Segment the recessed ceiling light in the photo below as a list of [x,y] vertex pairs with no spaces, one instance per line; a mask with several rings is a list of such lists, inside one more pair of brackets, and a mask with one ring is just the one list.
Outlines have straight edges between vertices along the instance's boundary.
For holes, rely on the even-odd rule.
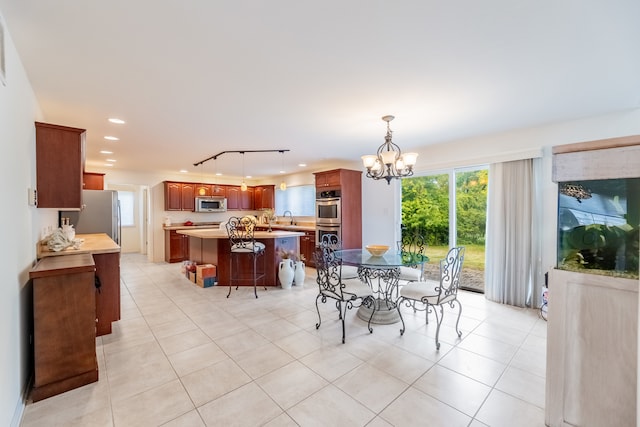
[[304,163],[301,163],[297,165],[300,167],[305,167],[308,165]]
[[114,141],[118,141],[119,139],[119,138],[112,136],[105,136],[104,139],[107,140]]
[[118,161],[114,159],[113,159],[106,159],[107,162],[111,162],[113,163]]
[[111,167],[113,167],[113,164],[111,163],[105,163],[104,166]]
[[113,154],[113,152],[111,151],[105,150],[101,150],[100,153],[103,154]]
[[222,176],[223,174],[219,172],[218,172],[214,175],[218,176]]
[[115,124],[124,124],[125,122],[126,121],[116,118],[109,118],[108,121]]
[[279,173],[282,174],[287,173],[283,170],[280,170]]
[[182,169],[181,168],[180,173],[188,173],[188,170]]
[[249,179],[253,177],[251,175],[247,175],[246,174],[245,178]]

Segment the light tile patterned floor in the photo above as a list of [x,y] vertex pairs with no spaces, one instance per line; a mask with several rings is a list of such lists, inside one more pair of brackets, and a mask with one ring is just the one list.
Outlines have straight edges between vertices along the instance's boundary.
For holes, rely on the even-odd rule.
[[100,381],[27,406],[21,426],[306,426],[537,426],[544,426],[546,324],[535,310],[521,309],[489,302],[481,295],[462,291],[459,297],[463,304],[462,339],[456,338],[454,312],[446,313],[441,334],[442,347],[435,351],[435,321],[426,326],[423,312],[403,311],[408,331],[400,337],[398,325],[375,325],[372,335],[353,310],[347,314],[347,344],[341,344],[341,331],[334,304],[322,304],[323,324],[317,331],[315,270],[308,269],[304,288],[259,290],[259,299],[255,299],[251,288],[242,288],[226,298],[227,288],[198,288],[179,274],[179,264],[150,263],[142,255],[128,254],[122,256],[122,320],[113,324],[113,333],[97,339]]

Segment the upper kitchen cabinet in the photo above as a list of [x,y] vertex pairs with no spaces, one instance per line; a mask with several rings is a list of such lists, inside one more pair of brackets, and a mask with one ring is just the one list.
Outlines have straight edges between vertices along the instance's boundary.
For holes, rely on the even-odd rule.
[[194,211],[195,209],[196,185],[191,183],[182,183],[182,210],[187,211]]
[[196,185],[192,183],[185,183],[164,181],[165,199],[165,211],[180,210],[193,211],[195,208],[195,197]]
[[320,189],[339,188],[341,184],[341,173],[342,169],[338,169],[334,170],[326,171],[315,173],[316,188]]
[[275,205],[275,185],[266,185],[264,186],[258,186],[254,187],[254,210],[267,209],[274,209]]
[[197,184],[195,188],[195,193],[196,197],[207,197],[212,195],[212,185],[210,184]]
[[35,122],[36,132],[36,164],[37,186],[37,208],[51,208],[73,210],[79,210],[82,206],[83,174],[84,166],[84,152],[86,131],[82,129],[37,122]]
[[83,172],[83,189],[88,190],[104,190],[104,173]]
[[227,208],[229,210],[254,210],[254,196],[255,192],[253,187],[248,187],[246,191],[242,191],[240,186],[226,186]]

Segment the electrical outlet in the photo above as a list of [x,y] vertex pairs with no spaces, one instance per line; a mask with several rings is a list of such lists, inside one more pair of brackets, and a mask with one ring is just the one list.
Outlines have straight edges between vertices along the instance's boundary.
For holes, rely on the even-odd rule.
[[36,189],[28,188],[28,205],[32,206],[36,206],[37,204],[37,193]]

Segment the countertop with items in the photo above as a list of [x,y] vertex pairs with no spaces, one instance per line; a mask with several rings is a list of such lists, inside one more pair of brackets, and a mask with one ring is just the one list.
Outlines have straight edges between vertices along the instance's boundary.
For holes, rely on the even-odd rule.
[[[219,229],[220,222],[193,222],[189,223],[173,224],[169,226],[163,226],[163,230],[174,230],[197,229]],[[315,223],[306,222],[304,223],[300,222],[295,225],[291,225],[286,223],[272,223],[270,227],[274,230],[295,231],[315,231]],[[264,224],[258,223],[257,226],[260,229],[267,229],[269,224]]]
[[72,246],[66,248],[60,251],[53,251],[47,246],[46,239],[38,243],[37,254],[38,259],[45,257],[69,255],[74,254],[92,254],[115,253],[120,252],[121,250],[120,246],[105,233],[97,233],[93,234],[79,234],[75,235],[75,239],[82,241],[77,249]]

